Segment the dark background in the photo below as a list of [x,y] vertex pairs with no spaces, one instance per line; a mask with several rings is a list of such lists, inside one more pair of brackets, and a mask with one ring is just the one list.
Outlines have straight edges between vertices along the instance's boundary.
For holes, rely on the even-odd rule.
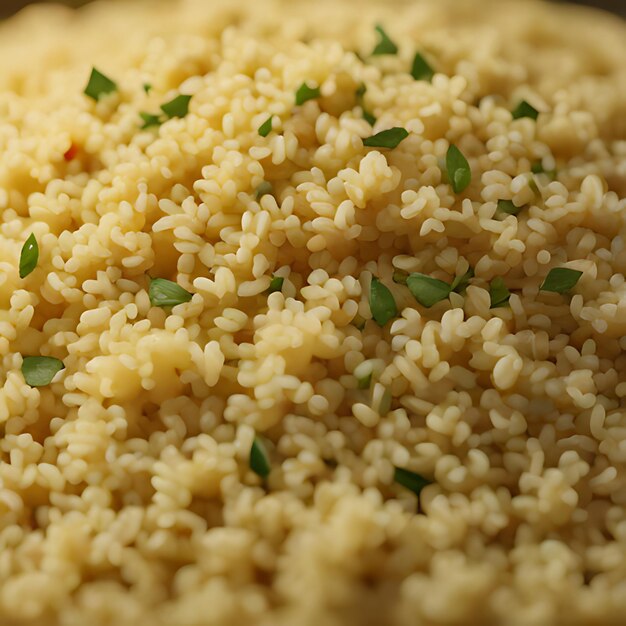
[[[570,0],[570,4],[580,4],[592,6],[610,11],[626,18],[626,0]],[[0,0],[0,18],[9,16],[24,6],[35,3],[27,0]],[[58,2],[72,6],[79,6],[88,2],[90,0],[55,0]],[[564,3],[567,0],[559,0]],[[216,0],[222,2],[225,0]]]

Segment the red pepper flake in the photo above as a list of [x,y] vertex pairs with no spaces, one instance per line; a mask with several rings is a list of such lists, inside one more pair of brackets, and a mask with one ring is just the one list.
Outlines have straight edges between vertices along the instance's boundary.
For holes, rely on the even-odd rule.
[[67,151],[63,155],[65,160],[69,162],[70,161],[74,159],[77,155],[79,150],[79,147],[74,143],[72,143]]

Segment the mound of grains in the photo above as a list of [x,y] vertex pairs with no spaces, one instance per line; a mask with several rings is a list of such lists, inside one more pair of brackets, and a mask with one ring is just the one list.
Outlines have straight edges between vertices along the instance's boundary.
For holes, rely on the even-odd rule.
[[29,9],[0,28],[0,618],[2,626],[353,626],[623,624],[626,603],[626,26],[609,16],[533,2],[427,0],[416,2],[185,0],[179,3],[129,2],[93,5],[79,13],[55,7]]

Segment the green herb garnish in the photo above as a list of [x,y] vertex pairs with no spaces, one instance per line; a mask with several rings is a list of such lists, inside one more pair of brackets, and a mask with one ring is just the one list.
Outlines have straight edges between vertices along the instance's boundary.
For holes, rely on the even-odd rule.
[[421,305],[429,308],[441,301],[449,297],[451,290],[451,285],[441,280],[419,273],[411,273],[407,279],[407,285],[412,294]]
[[165,104],[161,105],[161,109],[169,119],[177,117],[180,118],[184,117],[188,114],[190,101],[192,97],[191,95],[185,95],[181,94]]
[[321,96],[321,92],[319,87],[312,88],[308,86],[304,81],[296,92],[295,97],[295,104],[299,106],[310,100],[319,98]]
[[467,160],[461,152],[455,145],[451,144],[448,149],[446,156],[446,167],[449,180],[455,193],[461,193],[467,188],[471,181],[471,170]]
[[140,112],[140,116],[144,124],[141,127],[142,130],[154,126],[158,126],[162,124],[162,120],[160,115],[157,115],[144,112]]
[[474,270],[470,267],[465,274],[455,277],[450,287],[451,291],[459,293],[463,292],[469,284],[469,280],[474,276]]
[[400,270],[395,270],[393,274],[392,278],[395,283],[400,284],[406,285],[408,276],[408,273],[404,272]]
[[366,87],[364,83],[360,83],[355,92],[357,103],[362,109],[363,118],[373,127],[376,122],[376,118],[368,111],[366,109],[363,101],[364,95],[366,91]]
[[146,94],[149,94],[152,89],[152,85],[148,83],[144,83],[143,85],[143,89]]
[[411,71],[412,77],[416,80],[421,80],[430,81],[434,75],[434,70],[420,53],[416,53],[413,60]]
[[53,357],[37,356],[28,356],[23,358],[23,363],[21,369],[25,380],[28,385],[32,387],[39,387],[48,385],[58,372],[64,369],[64,365],[62,361]]
[[415,495],[419,496],[423,488],[432,483],[433,482],[416,473],[402,468],[395,467],[394,476],[394,481],[413,492]]
[[399,127],[392,127],[394,128],[387,129],[367,138],[363,139],[363,145],[367,147],[380,147],[392,149],[394,148],[410,134],[406,129]]
[[372,316],[378,325],[382,327],[390,320],[397,316],[398,310],[393,296],[388,288],[375,277],[372,277],[370,289],[370,307]]
[[36,267],[39,259],[39,246],[34,234],[31,233],[23,245],[21,252],[19,266],[19,275],[22,279],[29,275]]
[[549,272],[539,290],[562,294],[573,288],[577,283],[583,273],[582,271],[566,268],[552,268]]
[[496,277],[491,282],[489,290],[491,303],[490,306],[491,309],[505,306],[508,304],[511,293],[506,286],[502,277]]
[[513,119],[517,119],[521,118],[526,117],[536,120],[540,112],[538,111],[526,101],[522,100],[518,105],[512,112]]
[[542,160],[537,160],[531,164],[531,172],[535,174],[545,174],[552,180],[556,180],[556,173],[557,173],[555,169],[551,170],[547,170],[544,168]]
[[367,111],[367,110],[363,109],[363,118],[366,121],[372,126],[376,123],[377,119],[374,115]]
[[497,205],[497,210],[510,215],[517,215],[521,211],[522,207],[518,207],[510,200],[498,200]]
[[92,70],[88,83],[84,91],[86,95],[97,101],[104,95],[116,91],[117,87],[116,83],[100,72],[94,67]]
[[263,137],[267,137],[272,130],[272,123],[273,115],[270,115],[265,122],[260,125],[258,129],[258,134]]
[[281,292],[284,281],[284,277],[277,276],[273,276],[269,286],[268,293]]
[[259,436],[256,436],[253,441],[250,452],[249,459],[250,468],[259,476],[265,479],[270,473],[271,467],[268,450],[265,444]]
[[374,55],[397,54],[398,48],[394,42],[390,39],[384,30],[379,24],[375,28],[379,36],[379,41],[373,50],[371,54]]
[[364,328],[367,320],[360,315],[358,314],[352,319],[351,324],[357,328],[357,329],[362,331]]
[[192,298],[192,294],[184,289],[176,283],[166,279],[156,278],[151,280],[149,287],[149,296],[152,306],[161,307],[172,307],[182,303],[189,302]]
[[391,408],[393,398],[390,389],[385,389],[378,408],[378,414],[382,416],[387,415]]
[[369,388],[371,384],[372,376],[372,375],[371,371],[368,375],[357,379],[357,385],[358,389],[369,389]]
[[264,195],[269,195],[273,194],[273,187],[271,183],[267,181],[264,181],[258,185],[255,191],[257,201]]

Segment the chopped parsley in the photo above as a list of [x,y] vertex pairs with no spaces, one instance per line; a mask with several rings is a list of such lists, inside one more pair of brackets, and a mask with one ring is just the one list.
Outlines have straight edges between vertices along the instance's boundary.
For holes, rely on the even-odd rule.
[[514,204],[512,200],[498,200],[497,205],[497,210],[504,213],[511,215],[517,215],[521,211],[522,207],[518,207]]
[[430,81],[434,75],[434,70],[422,55],[418,51],[415,55],[412,63],[411,74],[415,80],[419,80]]
[[117,90],[117,84],[99,71],[94,67],[92,70],[88,83],[84,91],[85,94],[97,102],[102,96]]
[[157,126],[161,125],[163,121],[160,115],[157,115],[144,112],[140,112],[140,116],[143,122],[141,129],[145,129],[149,128],[153,126]]
[[265,122],[260,125],[258,129],[258,134],[263,137],[267,137],[272,130],[272,120],[274,116],[270,115]]
[[376,277],[372,277],[370,289],[370,307],[373,318],[379,326],[383,327],[388,321],[397,316],[398,312],[396,304],[393,296],[389,289]]
[[546,277],[540,288],[543,291],[548,291],[562,294],[573,288],[577,283],[583,273],[582,271],[561,267],[559,268],[552,268]]
[[303,82],[296,92],[295,97],[295,104],[299,106],[310,100],[319,98],[321,96],[321,92],[319,87],[310,88],[306,83],[307,82]]
[[269,454],[266,446],[263,440],[258,436],[256,436],[253,441],[250,452],[249,459],[249,466],[257,475],[264,479],[269,476],[271,469]]
[[465,274],[457,276],[453,281],[450,287],[451,291],[462,293],[466,289],[469,284],[469,280],[474,276],[474,270],[470,267]]
[[555,169],[551,170],[546,170],[541,159],[536,161],[531,164],[531,172],[535,174],[546,174],[551,180],[555,180],[557,173]]
[[364,95],[366,92],[366,86],[364,83],[360,83],[355,92],[357,103],[362,109],[363,118],[372,126],[376,123],[376,119],[374,115],[369,112],[365,107],[364,102]]
[[170,101],[164,104],[160,107],[167,117],[171,119],[176,117],[180,118],[184,117],[188,114],[190,101],[193,96],[180,94]]
[[384,416],[388,414],[391,409],[392,401],[393,397],[391,392],[389,389],[385,389],[385,390],[379,404],[378,411],[378,415]]
[[182,303],[188,302],[193,298],[192,294],[173,281],[160,278],[151,279],[149,287],[149,296],[152,306],[161,307],[172,307]]
[[471,181],[471,170],[467,160],[461,152],[455,145],[451,144],[448,149],[446,156],[446,166],[448,178],[455,193],[461,193],[467,188]]
[[365,389],[369,389],[371,384],[372,377],[372,373],[371,372],[367,375],[357,379],[357,387],[362,390]]
[[273,194],[273,187],[271,183],[267,181],[263,181],[263,182],[259,184],[255,191],[256,199],[258,200],[265,195],[269,195]]
[[374,55],[397,54],[398,48],[394,42],[390,39],[384,30],[381,25],[376,25],[375,28],[379,36],[379,41],[376,45],[371,54]]
[[62,361],[53,357],[37,356],[28,356],[23,358],[21,370],[27,384],[32,387],[39,387],[48,385],[59,371],[64,370],[64,365]]
[[143,85],[143,89],[146,94],[149,94],[152,89],[152,85],[148,83],[144,83]]
[[406,285],[407,281],[408,275],[407,273],[400,270],[395,270],[392,278],[395,283],[400,284]]
[[522,100],[518,105],[512,112],[513,119],[517,119],[521,118],[526,117],[536,120],[540,112],[537,110],[525,100]]
[[22,246],[19,265],[19,275],[22,279],[29,275],[36,267],[39,259],[39,246],[34,234],[31,234]]
[[400,485],[412,491],[415,495],[419,496],[423,488],[433,483],[419,474],[402,468],[395,467],[394,476],[394,481]]
[[284,281],[284,277],[273,276],[269,286],[268,293],[281,292]]
[[359,330],[363,330],[365,326],[366,322],[365,317],[364,319],[361,315],[357,314],[353,319],[351,323],[354,326]]
[[431,307],[435,304],[449,297],[452,290],[451,285],[441,280],[419,273],[411,273],[407,279],[407,285],[412,294],[419,303],[427,308]]
[[490,309],[507,306],[511,293],[506,286],[502,277],[497,277],[492,280],[489,288],[490,298]]
[[367,138],[363,139],[363,145],[367,147],[380,147],[392,149],[394,148],[410,134],[406,129],[399,127],[392,127],[394,128],[387,129]]

